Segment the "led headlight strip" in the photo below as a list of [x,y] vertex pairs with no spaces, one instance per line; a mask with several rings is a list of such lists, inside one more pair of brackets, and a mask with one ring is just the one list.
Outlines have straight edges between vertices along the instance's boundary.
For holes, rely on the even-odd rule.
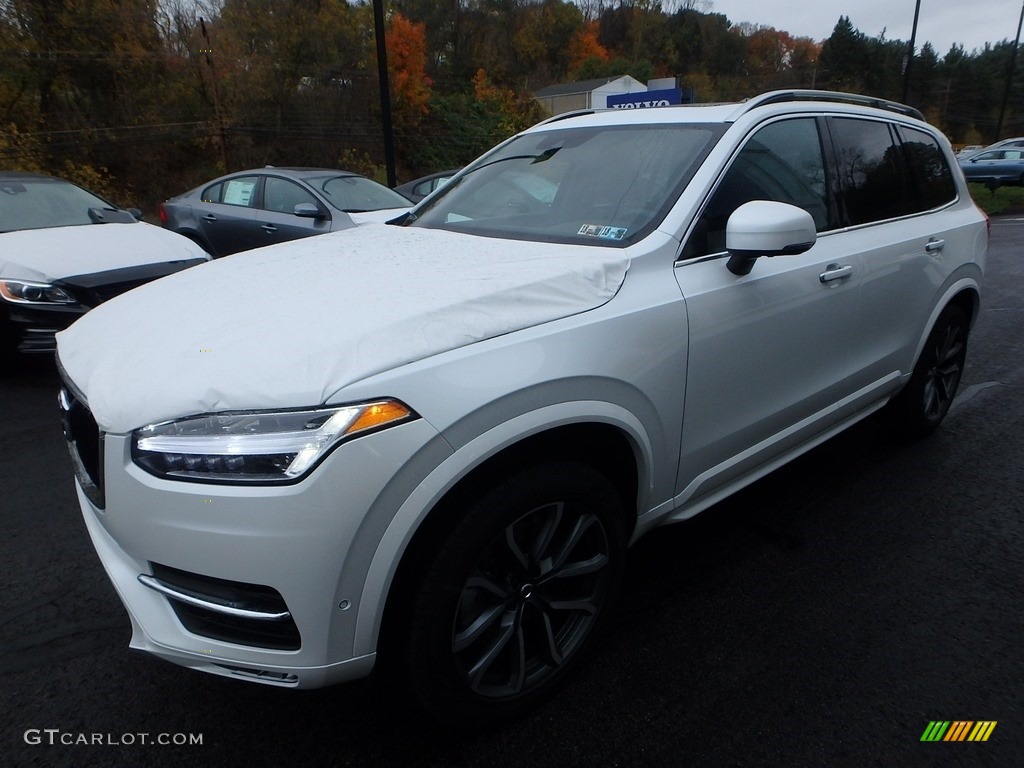
[[350,437],[404,422],[417,417],[411,409],[394,399],[344,406],[290,411],[230,412],[189,417],[146,426],[133,432],[132,457],[138,465],[152,474],[166,478],[245,483],[288,482],[300,479],[339,443]]
[[0,298],[13,303],[36,304],[60,304],[65,305],[77,303],[76,299],[64,289],[48,283],[4,278],[0,277]]

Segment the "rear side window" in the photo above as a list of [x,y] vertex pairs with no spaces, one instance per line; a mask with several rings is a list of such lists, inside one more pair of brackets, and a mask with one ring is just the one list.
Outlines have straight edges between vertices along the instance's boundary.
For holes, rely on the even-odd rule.
[[915,192],[914,207],[917,211],[924,211],[943,206],[956,198],[956,190],[951,170],[935,138],[927,133],[916,129],[901,127],[904,149],[908,163],[913,187]]
[[211,186],[204,190],[202,194],[202,201],[210,203],[220,203],[245,207],[255,207],[255,192],[259,177],[254,175],[249,177],[239,177],[227,180]]
[[829,124],[834,144],[839,176],[842,184],[845,209],[850,224],[856,225],[889,219],[914,212],[918,209],[909,188],[907,164],[889,123],[870,120],[831,118]]

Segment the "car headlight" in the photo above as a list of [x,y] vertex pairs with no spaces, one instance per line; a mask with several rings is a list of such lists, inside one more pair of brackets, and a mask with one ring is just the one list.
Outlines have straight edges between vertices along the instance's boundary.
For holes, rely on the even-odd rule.
[[219,483],[285,483],[298,481],[335,447],[346,439],[417,418],[416,413],[396,400],[381,400],[363,404],[289,411],[226,412],[189,417],[145,426],[135,431],[132,437],[132,457],[136,464],[158,477]]
[[10,302],[32,304],[58,304],[62,305],[77,304],[77,300],[64,289],[47,283],[4,278],[0,278],[0,297]]

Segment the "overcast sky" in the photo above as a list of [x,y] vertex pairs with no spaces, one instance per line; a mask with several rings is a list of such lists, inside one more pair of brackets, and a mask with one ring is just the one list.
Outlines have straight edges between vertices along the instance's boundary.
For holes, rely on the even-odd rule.
[[[856,29],[870,37],[877,37],[884,29],[886,38],[910,41],[916,0],[712,0],[710,12],[724,14],[733,23],[748,21],[757,25],[774,27],[796,36],[807,37],[820,41],[830,36],[840,16],[847,15]],[[1014,41],[1021,9],[1021,0],[922,0],[916,42],[918,48],[928,40],[941,58],[955,42],[962,45],[969,51],[1003,40]]]

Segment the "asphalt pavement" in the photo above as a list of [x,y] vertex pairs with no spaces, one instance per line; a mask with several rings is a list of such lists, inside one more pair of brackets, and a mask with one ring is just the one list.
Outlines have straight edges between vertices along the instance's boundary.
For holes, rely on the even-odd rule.
[[[591,661],[560,695],[533,716],[493,731],[457,735],[439,732],[401,701],[380,701],[360,683],[315,691],[289,691],[207,676],[128,650],[129,622],[88,541],[75,497],[55,404],[57,378],[50,360],[23,361],[0,375],[0,635],[1,766],[350,766],[358,767],[795,766],[1019,766],[1024,757],[1024,218],[993,219],[984,310],[972,335],[961,393],[941,430],[927,440],[910,444],[893,440],[876,420],[867,421],[691,521],[656,531],[632,548],[622,605]],[[933,721],[996,722],[986,742],[921,742]]]

